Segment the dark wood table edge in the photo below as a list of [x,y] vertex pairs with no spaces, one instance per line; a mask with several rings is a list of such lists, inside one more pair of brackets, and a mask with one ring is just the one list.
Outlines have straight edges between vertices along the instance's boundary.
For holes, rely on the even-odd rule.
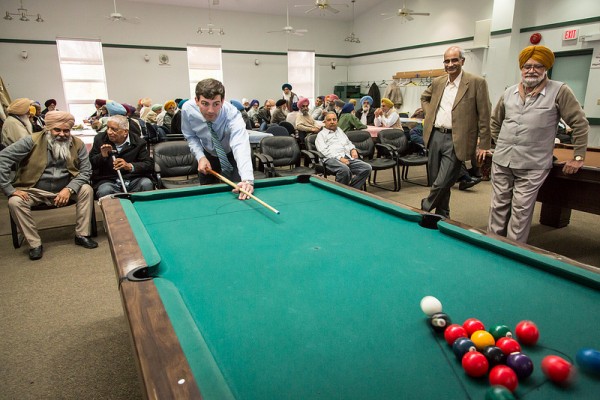
[[142,280],[130,280],[129,278],[134,271],[146,268],[145,261],[119,199],[113,198],[102,201],[105,228],[109,241],[123,309],[128,326],[143,395],[146,399],[202,399],[200,391],[157,289],[152,279]]

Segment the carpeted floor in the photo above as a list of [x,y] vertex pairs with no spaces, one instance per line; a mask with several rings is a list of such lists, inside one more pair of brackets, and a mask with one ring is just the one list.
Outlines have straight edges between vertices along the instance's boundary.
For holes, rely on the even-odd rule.
[[[0,399],[134,399],[141,398],[137,373],[126,323],[124,319],[108,243],[101,222],[99,226],[98,248],[89,250],[73,245],[74,210],[70,208],[36,214],[45,248],[43,260],[31,262],[27,256],[27,246],[16,250],[12,246],[6,199],[0,201],[0,277],[0,336],[3,342],[0,348]],[[571,225],[560,230],[539,225],[539,206],[528,243],[600,268],[600,216],[573,211]],[[481,229],[485,229],[489,206],[490,182],[483,182],[468,191],[453,190],[451,208],[453,219]],[[418,208],[421,200],[428,192],[428,188],[406,183],[400,192],[395,193],[369,186],[369,192]],[[424,181],[424,168],[413,168],[412,178]],[[383,184],[392,176],[382,173],[380,179]],[[97,214],[100,222],[101,213],[98,207]]]

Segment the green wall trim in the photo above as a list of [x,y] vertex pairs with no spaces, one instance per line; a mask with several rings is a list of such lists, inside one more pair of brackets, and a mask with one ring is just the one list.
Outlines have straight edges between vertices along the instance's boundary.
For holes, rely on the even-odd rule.
[[529,27],[521,28],[520,33],[540,30],[551,29],[570,26],[574,25],[585,24],[589,23],[600,22],[600,16],[595,17],[590,17],[590,18],[574,20],[544,25]]
[[594,49],[591,48],[587,49],[581,49],[568,51],[554,52],[555,57],[566,57],[584,55],[591,55],[593,54],[593,50]]
[[159,50],[182,51],[187,51],[187,47],[169,47],[157,46],[135,45],[114,44],[106,43],[102,43],[102,47],[113,48],[134,49],[155,50]]
[[509,29],[500,30],[491,32],[491,36],[496,36],[501,35],[508,34],[512,33],[512,29],[509,28]]
[[397,48],[390,49],[371,52],[365,53],[359,53],[347,57],[350,58],[368,56],[388,53],[409,50],[421,48],[431,47],[446,44],[454,44],[458,42],[461,42],[473,40],[475,38],[472,36],[470,37],[460,38],[443,41],[416,45]]
[[283,56],[287,56],[287,52],[274,52],[258,51],[236,50],[230,50],[222,49],[222,53],[237,54],[261,55],[270,55]]
[[39,40],[30,40],[12,39],[8,39],[0,38],[0,43],[4,43],[25,44],[33,44],[52,45],[56,45],[56,41],[55,40],[51,41]]

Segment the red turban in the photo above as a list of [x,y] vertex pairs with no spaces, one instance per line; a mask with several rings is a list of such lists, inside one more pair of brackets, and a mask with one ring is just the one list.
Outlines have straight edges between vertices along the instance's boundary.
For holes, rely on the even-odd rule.
[[302,97],[297,103],[297,105],[299,108],[303,106],[304,105],[309,105],[309,100],[310,99]]
[[45,117],[46,129],[50,130],[61,125],[67,125],[69,129],[72,128],[75,122],[75,119],[73,115],[67,112],[63,111],[49,111]]

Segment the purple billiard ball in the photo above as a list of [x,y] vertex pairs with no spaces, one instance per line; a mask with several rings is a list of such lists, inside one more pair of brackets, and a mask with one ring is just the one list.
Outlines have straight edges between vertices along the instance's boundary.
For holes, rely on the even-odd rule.
[[512,353],[507,356],[506,362],[507,366],[514,370],[520,380],[528,377],[532,374],[534,367],[532,360],[526,355],[522,353]]

